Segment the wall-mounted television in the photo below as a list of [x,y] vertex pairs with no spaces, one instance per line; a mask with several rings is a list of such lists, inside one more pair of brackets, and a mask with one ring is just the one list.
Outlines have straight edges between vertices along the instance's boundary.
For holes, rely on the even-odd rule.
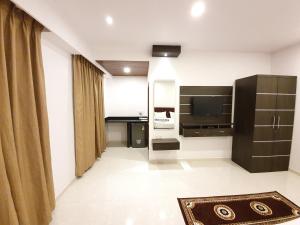
[[193,97],[192,100],[192,115],[199,116],[217,116],[222,115],[223,111],[223,100],[221,97],[217,96],[200,96],[198,97]]

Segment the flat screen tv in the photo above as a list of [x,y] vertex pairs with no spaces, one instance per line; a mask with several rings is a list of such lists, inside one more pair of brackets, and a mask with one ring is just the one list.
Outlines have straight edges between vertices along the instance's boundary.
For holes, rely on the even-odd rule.
[[222,98],[218,97],[208,96],[205,96],[201,97],[193,97],[192,100],[192,115],[199,116],[218,116],[222,114],[223,112],[223,103]]

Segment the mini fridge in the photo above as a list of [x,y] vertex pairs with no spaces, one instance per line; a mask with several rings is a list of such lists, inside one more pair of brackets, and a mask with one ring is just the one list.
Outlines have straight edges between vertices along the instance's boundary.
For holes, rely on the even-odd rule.
[[132,123],[131,132],[131,137],[132,147],[135,148],[143,148],[147,147],[147,124],[145,123]]

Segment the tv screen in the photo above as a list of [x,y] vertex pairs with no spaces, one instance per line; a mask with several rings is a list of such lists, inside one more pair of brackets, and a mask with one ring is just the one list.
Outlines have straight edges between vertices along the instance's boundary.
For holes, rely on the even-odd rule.
[[223,103],[222,98],[218,97],[214,97],[212,96],[206,97],[193,97],[192,100],[192,114],[198,116],[218,116],[222,114],[223,112]]

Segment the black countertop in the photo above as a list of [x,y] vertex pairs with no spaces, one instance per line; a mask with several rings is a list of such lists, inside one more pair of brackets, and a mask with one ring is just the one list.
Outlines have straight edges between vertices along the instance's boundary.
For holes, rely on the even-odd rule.
[[148,122],[148,117],[106,117],[105,120],[105,122],[113,122],[117,123],[124,122]]

